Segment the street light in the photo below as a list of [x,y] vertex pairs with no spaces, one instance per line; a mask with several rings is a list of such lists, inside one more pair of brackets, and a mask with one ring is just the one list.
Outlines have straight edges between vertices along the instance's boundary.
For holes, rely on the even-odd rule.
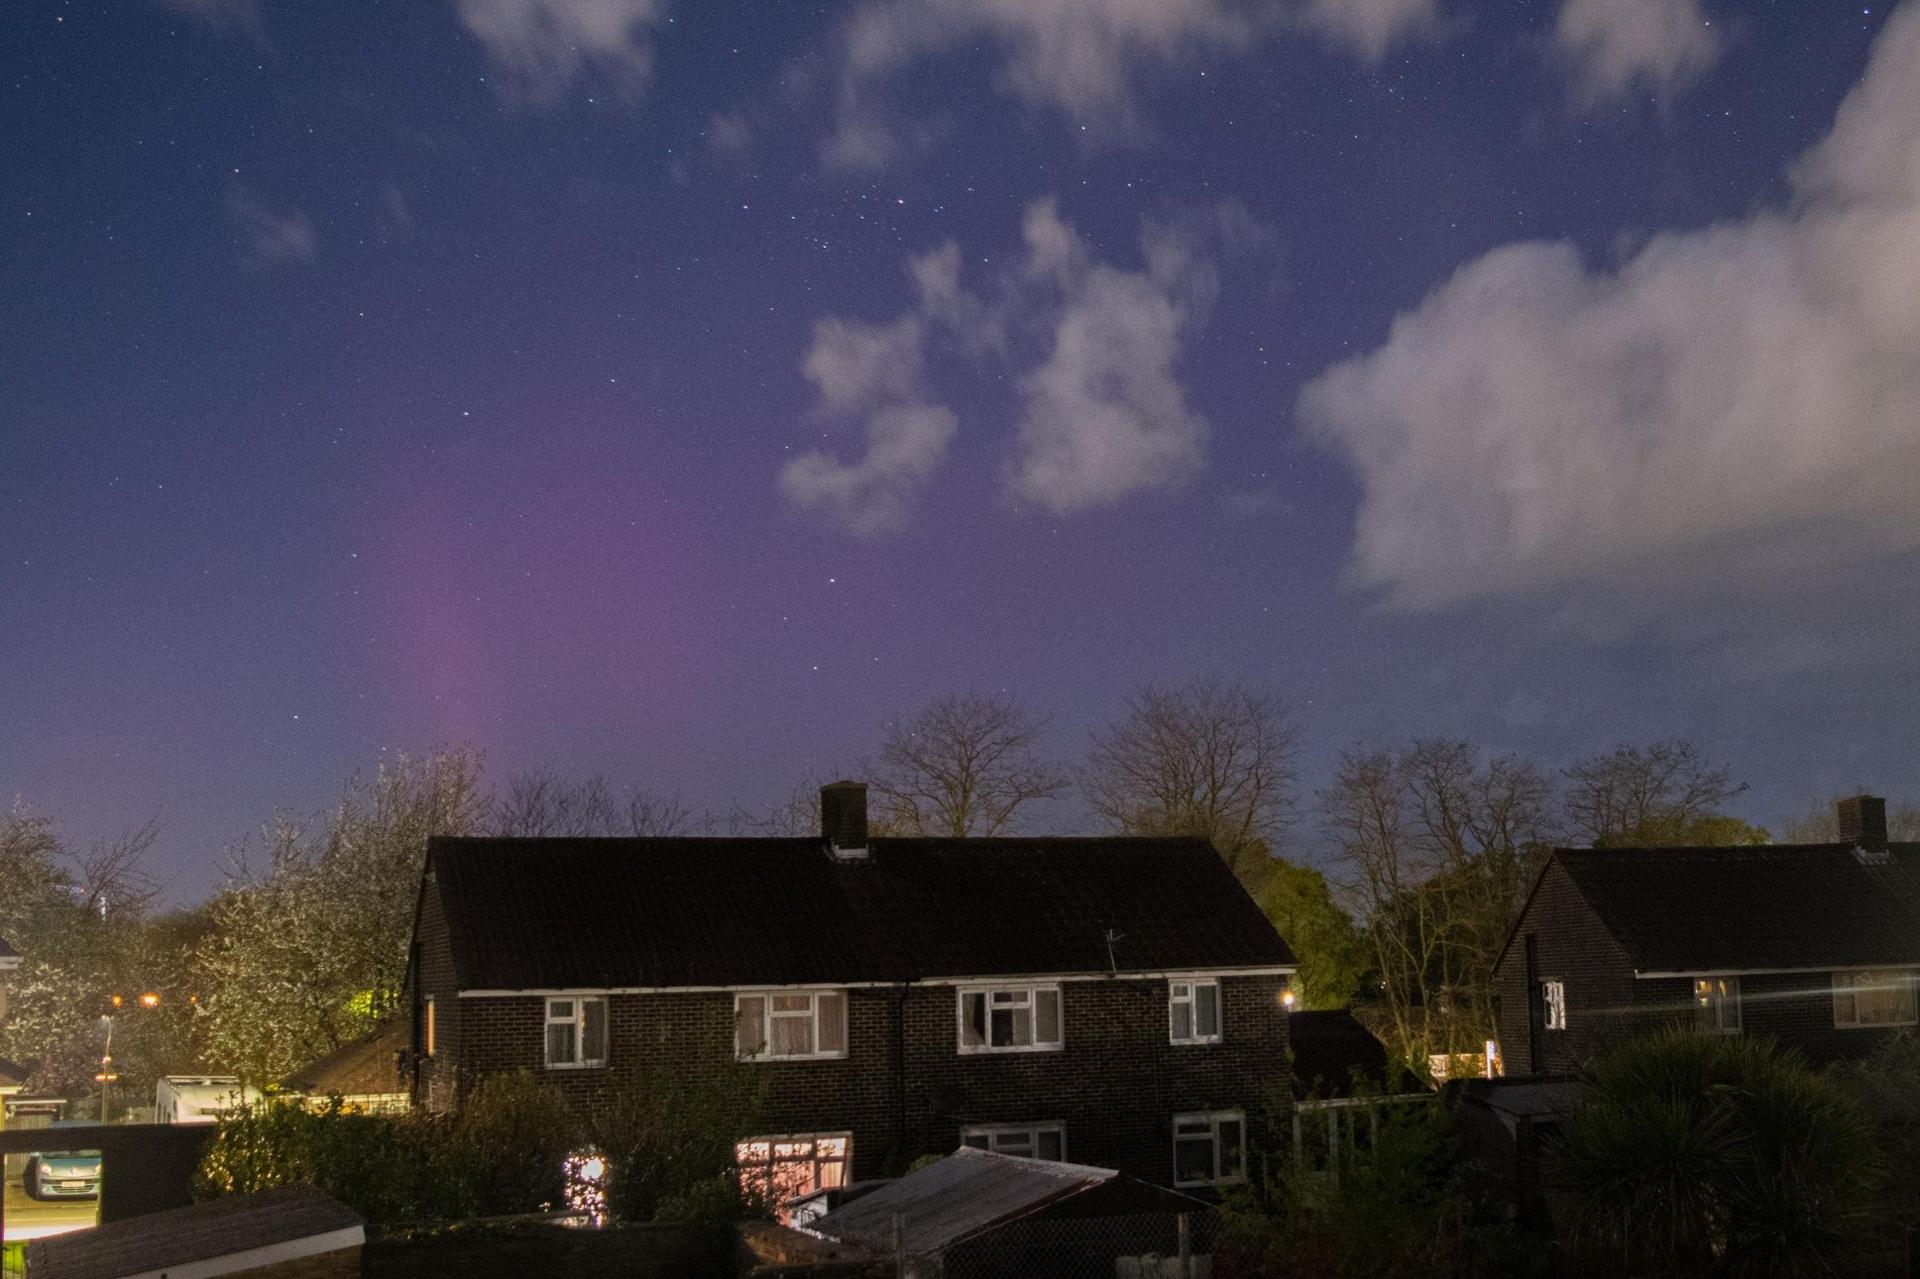
[[[126,998],[116,992],[109,997],[110,1009],[100,1017],[105,1026],[105,1037],[99,1072],[93,1078],[101,1087],[99,1122],[104,1125],[108,1122],[110,1114],[110,1086],[120,1078],[112,1065],[111,1044],[114,1015],[126,1005]],[[161,996],[156,991],[146,991],[137,996],[137,1003],[142,1009],[153,1010],[161,1004]]]

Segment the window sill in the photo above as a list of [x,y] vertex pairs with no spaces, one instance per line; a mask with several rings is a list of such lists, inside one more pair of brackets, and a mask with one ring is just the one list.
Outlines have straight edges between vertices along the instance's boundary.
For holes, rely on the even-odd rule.
[[992,1056],[1055,1052],[1063,1051],[1064,1044],[1035,1045],[997,1047],[993,1046],[972,1046],[962,1045],[957,1048],[958,1055],[975,1056]]
[[739,1056],[735,1059],[744,1063],[805,1062],[814,1061],[845,1060],[849,1054],[844,1051],[825,1053],[773,1055],[769,1054],[761,1054],[745,1056]]
[[1223,1036],[1219,1035],[1212,1036],[1185,1038],[1176,1038],[1169,1041],[1172,1046],[1214,1045],[1223,1042]]
[[567,1063],[549,1062],[545,1064],[544,1069],[559,1071],[578,1071],[583,1070],[606,1069],[607,1063],[603,1060],[598,1061],[576,1062]]

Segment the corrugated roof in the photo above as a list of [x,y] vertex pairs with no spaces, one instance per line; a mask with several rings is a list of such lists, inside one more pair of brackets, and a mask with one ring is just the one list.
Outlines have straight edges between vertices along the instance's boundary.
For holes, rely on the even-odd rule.
[[1878,855],[1844,844],[1665,849],[1562,849],[1553,854],[1640,972],[1920,965],[1920,844],[1894,844]]
[[894,1222],[899,1218],[901,1246],[912,1255],[937,1252],[983,1230],[1108,1182],[1118,1175],[1114,1170],[1003,1155],[963,1147],[953,1154],[863,1196],[813,1222],[810,1228],[822,1235],[884,1251],[894,1248]]
[[26,1246],[26,1271],[37,1279],[118,1279],[364,1226],[362,1217],[314,1187],[301,1185],[215,1200],[110,1223],[94,1229],[32,1241]]
[[836,862],[817,839],[552,839],[442,838],[431,841],[431,862],[447,919],[461,989],[535,989],[878,982],[1008,974],[1062,974],[1292,965],[1293,955],[1209,843],[1195,839],[875,839],[865,860]]

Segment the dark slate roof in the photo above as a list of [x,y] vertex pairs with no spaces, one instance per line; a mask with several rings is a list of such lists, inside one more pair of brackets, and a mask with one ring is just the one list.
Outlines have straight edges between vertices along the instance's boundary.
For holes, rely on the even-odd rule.
[[912,1256],[938,1251],[1001,1222],[1089,1190],[1119,1176],[1114,1170],[1003,1155],[964,1148],[818,1218],[808,1228],[828,1237],[892,1252],[894,1220],[900,1218],[900,1244]]
[[1376,1090],[1385,1089],[1388,1079],[1388,1058],[1385,1045],[1347,1010],[1294,1012],[1288,1016],[1288,1032],[1296,1086],[1304,1094],[1332,1097],[1350,1096],[1355,1090],[1356,1074],[1361,1084]]
[[407,1091],[407,1085],[401,1074],[396,1054],[410,1047],[411,1029],[406,1022],[396,1019],[289,1074],[281,1082],[281,1087],[289,1091],[319,1096],[338,1094],[342,1096],[360,1096]]
[[93,1229],[31,1241],[26,1248],[26,1271],[37,1279],[117,1279],[363,1226],[362,1217],[314,1187],[302,1185],[219,1199],[106,1224]]
[[1209,843],[1195,839],[874,839],[867,860],[836,863],[818,839],[559,839],[437,838],[429,849],[461,989],[530,989],[876,982],[996,975],[1110,972],[1108,931],[1115,932],[1111,964],[1122,972],[1289,966],[1294,957]]
[[1640,972],[1680,972],[1725,969],[1807,969],[1883,965],[1920,965],[1920,844],[1894,844],[1877,857],[1843,844],[1663,849],[1557,849],[1553,856]]

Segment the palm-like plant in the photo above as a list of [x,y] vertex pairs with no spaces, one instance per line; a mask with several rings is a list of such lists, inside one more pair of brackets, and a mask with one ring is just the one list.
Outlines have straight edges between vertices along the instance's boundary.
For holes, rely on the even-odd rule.
[[1594,1063],[1582,1084],[1581,1104],[1548,1154],[1547,1176],[1570,1240],[1596,1265],[1608,1258],[1624,1272],[1637,1275],[1825,1275],[1846,1273],[1872,1209],[1880,1163],[1865,1116],[1847,1095],[1795,1052],[1777,1050],[1770,1041],[1675,1030],[1630,1043]]

